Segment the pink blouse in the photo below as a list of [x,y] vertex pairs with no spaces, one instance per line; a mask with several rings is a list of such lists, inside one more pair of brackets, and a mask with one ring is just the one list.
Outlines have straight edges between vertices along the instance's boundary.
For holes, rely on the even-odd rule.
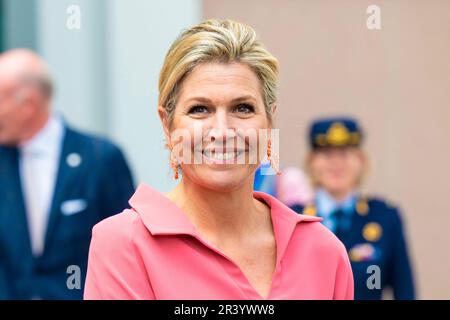
[[[164,195],[146,185],[140,185],[130,201],[131,209],[102,221],[93,228],[93,235],[90,248],[88,268],[84,295],[85,299],[157,299],[176,300],[211,299],[224,300],[263,299],[249,282],[238,266],[228,257],[203,239],[190,221],[185,213]],[[276,264],[268,299],[353,299],[353,278],[351,268],[345,247],[329,230],[320,223],[320,218],[297,214],[274,198],[264,193],[255,192],[254,197],[266,203],[271,209],[271,216],[276,241],[277,255]]]

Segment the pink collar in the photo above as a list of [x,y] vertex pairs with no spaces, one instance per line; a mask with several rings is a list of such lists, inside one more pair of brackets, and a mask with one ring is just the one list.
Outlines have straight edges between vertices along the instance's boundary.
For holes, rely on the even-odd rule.
[[[140,216],[144,224],[152,235],[178,235],[182,234],[191,235],[197,238],[200,237],[194,226],[182,209],[160,192],[145,184],[140,184],[129,202],[131,206]],[[271,214],[277,246],[277,255],[281,257],[287,246],[294,230],[297,224],[301,222],[319,222],[323,220],[318,217],[298,214],[275,198],[265,193],[259,192],[254,192],[254,198],[264,201],[271,209]]]

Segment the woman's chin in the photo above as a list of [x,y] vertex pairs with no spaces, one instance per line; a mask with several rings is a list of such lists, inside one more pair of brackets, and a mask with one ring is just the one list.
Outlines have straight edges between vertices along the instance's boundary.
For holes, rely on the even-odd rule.
[[350,186],[347,182],[333,182],[335,183],[330,183],[324,186],[326,190],[327,190],[331,193],[341,193],[346,190],[352,189],[354,187]]
[[226,192],[235,190],[239,188],[245,181],[249,176],[251,172],[247,166],[239,165],[228,166],[230,165],[220,166],[215,165],[206,167],[196,170],[195,174],[195,178],[196,182],[207,188],[212,190]]

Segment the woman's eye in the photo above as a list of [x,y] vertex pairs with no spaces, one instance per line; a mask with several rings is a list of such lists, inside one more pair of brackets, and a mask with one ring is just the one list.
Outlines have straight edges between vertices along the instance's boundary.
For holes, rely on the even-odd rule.
[[203,114],[208,112],[208,111],[207,107],[203,106],[194,106],[190,108],[188,112],[190,114]]
[[235,109],[236,112],[245,114],[249,114],[254,112],[254,107],[248,104],[239,104]]

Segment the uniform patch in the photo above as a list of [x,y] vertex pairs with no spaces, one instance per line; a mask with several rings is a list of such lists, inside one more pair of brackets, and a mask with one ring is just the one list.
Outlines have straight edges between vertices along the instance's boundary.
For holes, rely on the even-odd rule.
[[349,252],[349,257],[351,261],[356,262],[371,261],[379,258],[380,254],[380,250],[373,246],[372,244],[368,243],[364,243],[362,244],[358,244],[352,247],[352,248]]
[[370,242],[374,242],[378,241],[381,237],[383,232],[381,225],[375,222],[371,222],[371,223],[366,224],[363,229],[362,234],[364,238],[365,239]]
[[317,214],[317,210],[315,206],[308,206],[303,210],[303,214],[312,216],[316,216]]
[[359,215],[364,216],[368,214],[369,210],[369,206],[366,200],[360,199],[356,204],[356,210]]

